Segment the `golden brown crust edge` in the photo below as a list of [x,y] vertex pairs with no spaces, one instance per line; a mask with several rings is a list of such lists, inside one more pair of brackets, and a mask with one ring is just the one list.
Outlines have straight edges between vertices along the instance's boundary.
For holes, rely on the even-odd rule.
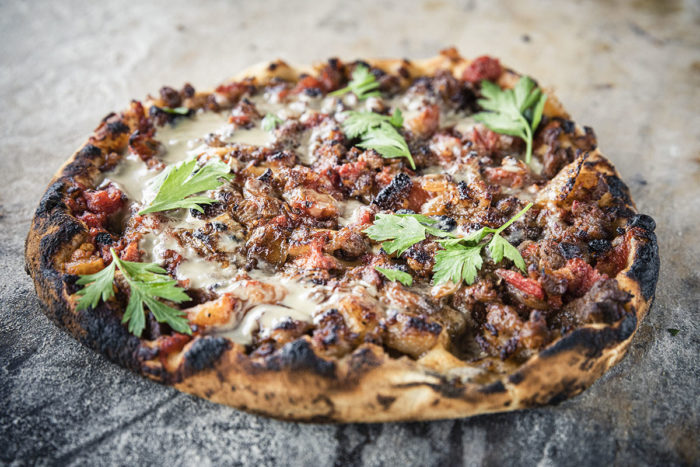
[[[63,202],[63,191],[67,177],[78,177],[88,180],[97,176],[104,157],[99,148],[87,143],[60,168],[39,204],[26,243],[25,254],[27,268],[48,316],[82,342],[123,366],[189,393],[256,413],[289,420],[341,422],[370,422],[454,418],[531,407],[560,401],[580,393],[623,357],[638,324],[648,311],[653,299],[660,266],[653,219],[639,214],[629,220],[627,228],[633,230],[627,266],[617,277],[620,287],[634,296],[626,307],[630,314],[614,325],[586,325],[555,341],[512,373],[487,384],[459,383],[422,367],[409,358],[393,359],[377,346],[366,344],[341,361],[326,360],[316,355],[306,340],[300,339],[285,346],[280,353],[261,361],[254,361],[244,354],[241,347],[221,338],[197,337],[183,349],[177,371],[169,373],[148,363],[142,355],[141,340],[128,333],[115,314],[103,303],[94,311],[76,311],[71,298],[76,277],[55,270],[55,261],[82,241],[87,234],[84,225],[71,215]],[[628,191],[612,164],[596,150],[562,171],[565,185],[571,187],[585,170],[603,172],[616,188],[612,195],[623,199],[629,208],[635,210]],[[447,68],[459,75],[469,61],[450,54],[423,61],[381,60],[369,62],[389,73],[406,66],[414,77]],[[292,80],[311,69],[294,69],[279,61],[254,67],[238,76],[255,77],[262,83],[276,76]],[[561,106],[551,95],[544,113],[550,116],[566,116]],[[518,78],[514,72],[505,72],[500,83],[508,87]]]

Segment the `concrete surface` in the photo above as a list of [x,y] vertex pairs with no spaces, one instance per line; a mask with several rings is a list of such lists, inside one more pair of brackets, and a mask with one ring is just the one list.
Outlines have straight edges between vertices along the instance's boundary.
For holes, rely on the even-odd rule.
[[[421,1],[329,1],[314,3],[268,0],[256,3],[168,1],[157,3],[17,1],[0,1],[0,322],[0,463],[22,464],[309,465],[698,464],[700,460],[699,348],[700,233],[700,3],[676,1],[590,2],[579,5],[561,2]],[[624,361],[582,395],[559,406],[462,420],[427,423],[331,426],[294,424],[272,421],[187,396],[135,376],[81,346],[46,319],[23,267],[22,248],[32,213],[50,177],[104,115],[167,84],[180,86],[186,79],[198,87],[208,87],[252,63],[278,57],[302,64],[337,54],[342,57],[385,56],[427,57],[448,45],[456,45],[465,55],[489,54],[553,87],[577,121],[595,127],[603,151],[617,164],[641,210],[656,217],[662,257],[662,272],[655,304]],[[667,328],[680,330],[674,337]]]

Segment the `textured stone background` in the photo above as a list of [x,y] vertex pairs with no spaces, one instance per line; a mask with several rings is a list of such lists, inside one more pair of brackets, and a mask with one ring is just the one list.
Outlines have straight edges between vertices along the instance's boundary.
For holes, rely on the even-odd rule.
[[[699,350],[700,248],[700,3],[687,1],[588,2],[582,6],[562,2],[420,1],[331,1],[308,3],[280,0],[244,3],[170,1],[127,7],[120,2],[0,2],[0,375],[0,463],[113,464],[377,465],[500,464],[679,464],[700,462]],[[52,174],[109,111],[124,107],[130,98],[153,93],[163,84],[208,87],[252,63],[278,57],[301,64],[336,55],[347,58],[370,56],[427,57],[452,44],[469,57],[487,53],[553,87],[577,121],[595,127],[603,151],[617,164],[641,210],[657,218],[663,269],[654,306],[635,338],[626,359],[581,396],[555,407],[453,421],[401,424],[329,426],[281,423],[209,403],[139,378],[81,346],[46,319],[23,267],[22,249],[32,212]],[[674,337],[666,328],[680,329]]]

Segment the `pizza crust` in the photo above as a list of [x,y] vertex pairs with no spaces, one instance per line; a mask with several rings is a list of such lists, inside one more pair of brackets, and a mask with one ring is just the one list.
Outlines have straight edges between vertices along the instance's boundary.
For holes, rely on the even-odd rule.
[[[262,360],[252,360],[240,345],[219,337],[199,336],[187,344],[168,370],[144,357],[140,339],[128,333],[108,304],[100,303],[95,311],[75,310],[76,276],[65,275],[55,268],[88,236],[84,225],[72,216],[63,202],[63,192],[68,177],[77,177],[87,184],[95,180],[105,156],[87,142],[59,170],[39,203],[25,246],[26,265],[48,317],[84,343],[122,366],[188,393],[248,411],[286,420],[337,422],[369,422],[455,418],[485,413],[507,411],[558,402],[580,393],[623,357],[638,325],[652,305],[659,268],[659,258],[653,219],[638,214],[627,223],[632,233],[627,265],[616,278],[621,289],[630,293],[633,299],[625,305],[629,315],[613,325],[595,324],[583,326],[553,342],[525,363],[502,376],[492,376],[464,383],[407,357],[392,358],[379,346],[365,343],[341,360],[327,360],[315,354],[305,337],[285,345],[280,352]],[[628,208],[636,212],[626,187],[612,164],[596,150],[561,170],[561,188],[550,192],[550,196],[566,196],[565,186],[571,187],[593,170],[618,180],[619,194]],[[458,77],[470,62],[449,50],[434,58],[421,61],[375,60],[368,63],[389,72],[411,77],[433,74],[436,70],[449,69]],[[262,84],[275,77],[296,81],[302,73],[315,74],[314,67],[293,68],[280,60],[253,67],[236,76],[233,81],[251,77]],[[550,92],[545,109],[545,115],[569,117]],[[519,76],[508,69],[499,80],[502,86],[511,87]]]

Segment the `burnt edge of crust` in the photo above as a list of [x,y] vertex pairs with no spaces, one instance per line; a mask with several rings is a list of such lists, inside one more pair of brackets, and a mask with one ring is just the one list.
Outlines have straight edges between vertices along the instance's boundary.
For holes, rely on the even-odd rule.
[[[73,280],[53,267],[54,257],[77,237],[86,234],[86,228],[69,213],[63,201],[63,191],[67,180],[78,175],[90,175],[90,169],[95,170],[103,153],[99,147],[87,143],[68,160],[48,187],[37,208],[25,246],[27,271],[32,277],[47,315],[61,327],[66,329],[85,345],[105,355],[109,359],[143,375],[150,376],[139,355],[140,339],[128,333],[115,312],[104,304],[90,311],[75,311],[67,298]],[[518,385],[528,381],[527,373],[536,371],[542,360],[552,360],[569,352],[583,350],[588,360],[593,360],[607,348],[616,347],[625,350],[625,341],[634,334],[642,308],[647,310],[653,297],[659,270],[659,256],[653,221],[648,215],[634,215],[628,222],[628,228],[635,228],[634,259],[625,274],[638,285],[646,302],[635,302],[641,306],[613,327],[600,329],[580,328],[561,338],[513,373],[485,386],[473,383],[461,384],[439,377],[439,383],[422,382],[406,383],[402,386],[427,386],[443,397],[469,399],[467,389],[470,385],[483,395],[498,395],[511,391],[504,383]],[[286,345],[281,351],[265,360],[264,369],[291,373],[301,370],[307,370],[324,378],[337,378],[342,384],[361,379],[364,373],[382,365],[387,357],[368,349],[361,349],[351,356],[350,373],[341,381],[337,374],[335,364],[316,355],[305,340],[300,339]],[[197,338],[184,354],[184,363],[177,372],[194,374],[215,366],[233,347],[224,338]],[[588,377],[561,381],[562,389],[548,394],[535,394],[511,408],[519,408],[558,402],[581,392],[603,373],[599,372]],[[619,178],[612,165],[604,159],[612,170],[607,176],[611,194],[634,209],[627,187]],[[350,421],[343,419],[334,420],[333,416],[307,417],[300,415],[266,413],[280,418],[313,421]],[[119,118],[120,125],[107,125],[107,137],[115,137],[130,128]],[[572,186],[582,168],[579,164],[569,181]],[[262,413],[266,410],[238,405],[241,409]],[[164,374],[159,381],[175,383],[176,379]],[[384,404],[376,399],[387,411],[394,402]],[[614,364],[620,357],[608,359]],[[425,372],[434,381],[434,374]]]
[[631,228],[637,228],[644,232],[639,235],[646,241],[641,242],[640,247],[635,250],[635,256],[632,265],[627,273],[627,277],[631,278],[639,284],[642,294],[647,301],[654,297],[660,269],[660,259],[656,234],[654,232],[656,225],[655,221],[648,215],[638,214],[631,219],[628,225]]
[[301,338],[286,344],[279,351],[265,359],[265,365],[269,370],[280,371],[289,369],[293,371],[310,371],[320,376],[328,378],[335,376],[336,366],[334,362],[322,358],[317,355],[306,340]]
[[217,337],[205,336],[196,339],[190,347],[184,354],[183,371],[185,377],[206,369],[212,368],[224,352],[232,347],[231,342],[222,337]]

